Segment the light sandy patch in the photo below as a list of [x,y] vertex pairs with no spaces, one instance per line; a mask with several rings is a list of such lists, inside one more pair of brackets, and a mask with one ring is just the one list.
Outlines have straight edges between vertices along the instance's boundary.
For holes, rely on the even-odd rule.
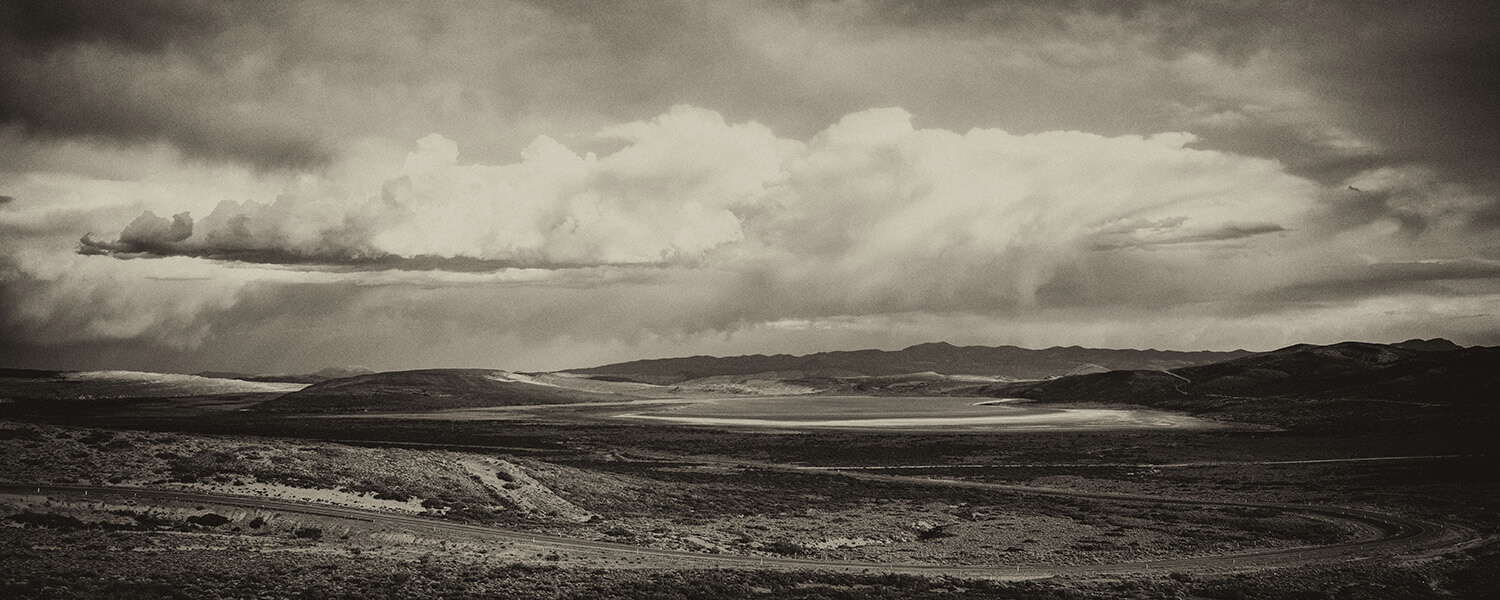
[[411,419],[465,421],[504,420],[522,420],[533,417],[534,413],[559,412],[572,412],[582,408],[613,407],[621,406],[632,407],[692,404],[711,400],[712,399],[658,398],[654,399],[624,400],[616,402],[594,402],[573,404],[504,406],[452,409],[418,413],[362,413],[319,415],[309,415],[308,418],[340,419]]
[[660,398],[673,397],[681,393],[674,390],[674,386],[666,386],[635,382],[597,380],[582,374],[556,372],[558,373],[538,373],[527,375],[534,381],[556,387],[579,391],[651,398]]
[[465,471],[477,478],[493,492],[525,510],[556,519],[577,522],[587,522],[594,515],[558,496],[549,488],[530,476],[523,468],[507,461],[485,457],[467,457],[457,460]]
[[778,428],[935,428],[998,430],[1108,428],[1191,428],[1202,429],[1220,427],[1220,424],[1180,414],[1150,410],[1076,408],[1043,408],[1028,404],[1024,406],[1001,402],[974,403],[972,398],[900,396],[764,396],[740,398],[722,398],[658,409],[614,415],[619,418],[648,419],[696,425]]
[[499,371],[490,375],[489,378],[500,382],[519,383],[550,387],[562,387],[555,384],[537,377],[531,376],[526,374],[504,371]]
[[638,414],[618,415],[624,418],[651,419],[693,424],[762,427],[831,427],[884,428],[990,426],[1005,426],[1010,428],[1087,427],[1107,427],[1130,426],[1148,428],[1177,428],[1193,426],[1194,422],[1205,423],[1190,417],[1160,414],[1145,416],[1136,411],[1093,409],[1060,409],[1056,412],[1026,414],[959,417],[937,417],[807,420],[779,420],[651,415]]
[[521,373],[500,371],[490,376],[499,381],[531,384],[580,391],[652,399],[736,396],[778,396],[811,394],[819,390],[806,386],[785,383],[773,373],[744,376],[714,376],[686,381],[673,385],[661,385],[633,382],[594,379],[586,375],[571,373]]
[[98,397],[129,396],[168,396],[231,393],[284,393],[304,389],[309,384],[295,383],[261,382],[204,377],[193,375],[112,370],[108,371],[88,371],[65,373],[62,378],[71,382],[93,384],[100,388],[92,395]]
[[420,513],[425,512],[420,499],[413,499],[406,501],[379,499],[366,495],[329,489],[300,488],[277,484],[260,483],[256,482],[239,485],[210,483],[211,484],[165,484],[161,487],[270,498],[327,504],[355,508],[410,513]]
[[858,548],[867,546],[884,545],[891,544],[890,540],[879,539],[864,537],[833,537],[814,542],[808,543],[806,547],[822,550],[828,550],[848,548]]
[[790,384],[766,374],[759,376],[715,376],[689,380],[674,386],[675,391],[701,395],[760,396],[790,396],[811,394],[817,392],[816,388],[800,385]]
[[1017,380],[1010,377],[997,376],[969,375],[958,374],[956,375],[944,375],[945,380],[970,383],[989,383],[1012,382]]

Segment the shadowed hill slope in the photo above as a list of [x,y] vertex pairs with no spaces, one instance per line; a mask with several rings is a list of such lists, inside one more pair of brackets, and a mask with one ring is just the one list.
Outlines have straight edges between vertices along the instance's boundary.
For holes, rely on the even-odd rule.
[[261,374],[214,371],[206,371],[196,374],[203,377],[220,378],[259,382],[280,382],[312,384],[330,380],[377,373],[375,371],[361,367],[328,367],[313,373],[273,374]]
[[931,372],[953,375],[976,375],[1031,379],[1062,375],[1088,364],[1107,369],[1167,369],[1214,362],[1250,355],[1247,351],[1214,352],[1096,349],[1076,347],[1059,347],[1037,350],[1016,347],[958,346],[940,342],[916,345],[897,351],[868,350],[825,352],[802,356],[782,355],[753,355],[718,358],[702,356],[634,361],[574,370],[570,372],[657,384],[671,384],[714,375],[745,375],[770,372],[799,372],[819,377],[879,376]]
[[978,393],[989,396],[1025,398],[1044,401],[1071,402],[1093,402],[1151,404],[1154,399],[1180,397],[1184,395],[1178,388],[1184,383],[1182,379],[1164,371],[1142,370],[1117,370],[1108,372],[1069,376],[1047,381],[1000,384],[984,388]]
[[1358,397],[1451,404],[1493,402],[1500,400],[1500,347],[1480,347],[1460,350],[1421,354],[1382,366],[1372,371],[1349,373],[1327,377],[1320,381],[1320,395],[1327,397]]
[[982,391],[986,395],[1022,397],[1050,401],[1083,402],[1126,402],[1149,405],[1189,398],[1252,398],[1293,397],[1330,399],[1353,398],[1458,403],[1500,398],[1500,347],[1461,348],[1441,339],[1389,345],[1353,342],[1319,346],[1301,344],[1269,352],[1206,365],[1178,368],[1166,372],[1138,370],[1069,376],[1050,381],[994,385]]
[[257,382],[179,374],[132,371],[56,371],[13,369],[0,369],[0,398],[36,400],[92,400],[202,396],[233,394],[279,394],[301,389],[304,385],[276,382]]
[[257,410],[273,412],[318,413],[396,412],[415,412],[455,408],[560,404],[622,399],[618,396],[566,389],[514,380],[502,371],[475,369],[433,369],[377,373],[324,381],[258,405]]

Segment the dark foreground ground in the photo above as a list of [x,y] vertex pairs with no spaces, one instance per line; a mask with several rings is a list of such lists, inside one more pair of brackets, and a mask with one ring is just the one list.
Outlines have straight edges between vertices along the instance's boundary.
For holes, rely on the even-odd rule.
[[[366,531],[363,525],[295,515],[230,511],[212,506],[92,505],[67,497],[10,502],[0,533],[0,598],[35,598],[1210,598],[1487,598],[1500,588],[1500,466],[1488,413],[1467,412],[1462,419],[1339,409],[1340,421],[1277,418],[1278,431],[953,433],[836,431],[758,432],[569,419],[467,422],[308,417],[238,410],[262,397],[0,403],[5,480],[250,490],[261,484],[407,502],[434,518],[651,548],[743,555],[897,564],[1058,565],[1216,554],[1321,544],[1360,534],[1339,524],[1275,511],[1189,510],[846,478],[837,470],[1016,484],[1086,492],[1352,507],[1429,520],[1463,535],[1447,547],[1327,563],[1024,580],[771,568],[711,568],[659,559],[608,558],[432,535]],[[506,474],[489,489],[462,468],[478,461]],[[828,471],[778,469],[777,465],[825,467]],[[828,543],[843,537],[869,541],[868,545]]]
[[[810,599],[997,598],[1039,599],[1130,598],[1237,598],[1382,599],[1450,597],[1489,598],[1498,583],[1493,573],[1496,556],[1493,552],[1472,552],[1444,559],[1440,564],[1400,566],[1364,563],[1327,567],[1304,567],[1235,575],[1174,574],[1163,577],[1117,577],[1104,580],[999,581],[902,575],[740,570],[638,570],[573,568],[518,562],[502,566],[482,566],[436,554],[414,560],[210,550],[142,552],[121,561],[117,543],[104,533],[7,530],[3,532],[5,583],[0,592],[11,598],[581,598],[800,598]],[[51,548],[70,548],[65,554]]]

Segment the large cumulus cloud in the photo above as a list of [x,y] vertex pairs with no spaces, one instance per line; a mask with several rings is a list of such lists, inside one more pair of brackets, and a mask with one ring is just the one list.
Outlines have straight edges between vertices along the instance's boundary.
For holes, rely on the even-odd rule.
[[577,154],[548,137],[538,138],[522,152],[522,161],[506,165],[460,164],[457,144],[437,134],[423,138],[406,158],[400,173],[384,182],[377,196],[353,198],[329,185],[311,184],[271,202],[223,202],[199,222],[179,213],[170,225],[153,214],[143,214],[115,240],[103,241],[87,236],[81,242],[82,252],[134,256],[184,255],[257,262],[280,262],[408,268],[493,269],[508,266],[582,266],[612,264],[659,264],[701,261],[713,249],[745,239],[741,220],[767,209],[785,175],[782,164],[800,145],[776,138],[767,128],[753,124],[730,125],[712,111],[682,107],[656,119],[609,128],[599,134],[627,145],[604,157]]
[[1261,236],[1274,244],[1277,232],[1298,222],[1317,188],[1308,182],[1285,174],[1276,163],[1185,147],[1193,138],[1183,134],[1107,137],[1071,131],[1016,136],[1003,131],[978,129],[964,133],[912,128],[909,115],[895,109],[852,114],[813,140],[805,160],[794,169],[793,185],[801,204],[788,244],[799,257],[775,276],[790,286],[814,286],[835,290],[826,295],[851,313],[874,305],[896,310],[947,309],[1012,309],[1037,303],[1037,293],[1065,269],[1099,259],[1094,255],[1152,250],[1152,262],[1173,260],[1169,247],[1190,247],[1198,252],[1234,252],[1230,242]]
[[911,115],[900,109],[877,109],[851,114],[808,140],[783,139],[757,123],[730,123],[714,111],[682,106],[654,119],[605,128],[599,135],[625,145],[602,156],[576,153],[550,138],[540,137],[525,149],[519,162],[496,166],[463,163],[455,143],[437,134],[423,138],[377,195],[361,198],[339,193],[333,184],[306,184],[271,202],[224,202],[196,223],[186,212],[168,219],[145,212],[113,240],[84,237],[80,251],[129,257],[179,255],[255,262],[453,269],[619,265],[702,265],[748,272],[764,271],[793,285],[834,288],[849,298],[913,296],[914,306],[937,290],[962,303],[1027,303],[1061,266],[1093,252],[1180,246],[1214,246],[1277,235],[1299,220],[1318,193],[1315,184],[1285,174],[1275,162],[1189,148],[1190,134],[1109,137],[1073,132],[1016,135],[990,128],[960,133],[913,127]]
[[[444,135],[428,135],[391,159],[256,186],[247,182],[205,195],[204,182],[234,180],[222,171],[136,188],[95,183],[95,194],[127,202],[86,218],[44,218],[11,208],[0,212],[0,224],[54,236],[92,230],[71,258],[34,254],[21,262],[4,311],[20,340],[32,343],[156,344],[177,362],[208,365],[191,351],[277,371],[323,357],[390,368],[463,364],[497,353],[479,364],[549,369],[648,353],[814,350],[857,345],[889,347],[929,340],[1228,348],[1356,337],[1382,322],[1394,331],[1468,331],[1472,343],[1497,330],[1481,310],[1497,296],[1493,262],[1464,261],[1470,212],[1458,208],[1473,192],[1411,169],[1374,172],[1334,187],[1291,174],[1276,161],[1199,148],[1190,133],[1107,136],[1071,131],[1019,134],[993,128],[958,131],[916,125],[914,116],[897,108],[858,111],[800,140],[701,108],[681,106],[651,119],[604,127],[577,152],[553,138],[537,138],[512,162],[494,165],[470,159]],[[62,192],[39,186],[17,197]]]

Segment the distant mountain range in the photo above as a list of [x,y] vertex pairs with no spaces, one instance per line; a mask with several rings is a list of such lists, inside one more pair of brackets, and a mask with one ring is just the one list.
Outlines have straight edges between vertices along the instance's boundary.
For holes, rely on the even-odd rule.
[[1346,342],[1324,346],[1301,344],[1215,363],[1165,370],[1122,370],[1065,377],[1047,381],[993,385],[979,391],[984,395],[1011,396],[1048,401],[1077,402],[1122,402],[1149,404],[1193,398],[1252,398],[1291,397],[1328,399],[1353,398],[1415,402],[1458,403],[1500,399],[1500,347],[1461,347],[1447,340],[1438,339],[1386,344]]
[[[692,357],[636,361],[552,374],[527,374],[485,369],[437,369],[373,373],[331,369],[307,376],[241,376],[245,381],[224,378],[229,373],[204,373],[221,378],[117,371],[63,372],[0,369],[0,396],[10,400],[155,397],[262,393],[271,397],[253,410],[302,413],[417,412],[439,409],[610,401],[664,394],[753,394],[804,393],[918,396],[948,395],[1023,398],[1046,403],[1119,403],[1152,406],[1235,420],[1295,420],[1299,414],[1342,423],[1398,409],[1415,416],[1436,405],[1485,416],[1500,406],[1500,347],[1462,347],[1441,338],[1389,344],[1346,342],[1324,346],[1300,344],[1268,352],[1189,352],[1058,347],[1036,350],[1013,347],[955,346],[944,343],[921,344],[897,351],[865,350],[790,356]],[[315,380],[311,385],[271,382],[288,379]]]
[[942,342],[915,345],[896,351],[870,350],[824,352],[800,356],[783,354],[722,357],[701,356],[633,361],[568,371],[575,373],[625,380],[666,385],[709,376],[767,373],[796,374],[805,377],[835,377],[880,376],[932,372],[948,375],[972,375],[1013,379],[1037,379],[1060,376],[1081,369],[1085,372],[1107,370],[1158,370],[1205,364],[1249,356],[1253,353],[1242,350],[1226,352],[1200,351],[1195,352],[1069,347],[1056,347],[1038,350],[1009,346],[957,346]]

